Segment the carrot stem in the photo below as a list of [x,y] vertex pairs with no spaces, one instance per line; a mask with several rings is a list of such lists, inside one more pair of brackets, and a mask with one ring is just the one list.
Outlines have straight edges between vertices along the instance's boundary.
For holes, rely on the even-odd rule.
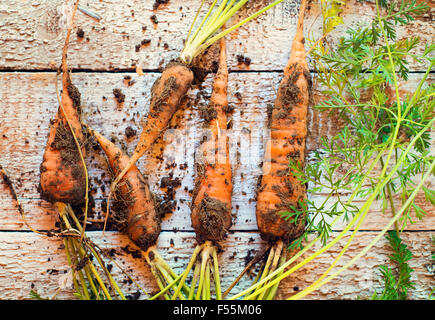
[[181,289],[184,284],[187,277],[195,262],[198,255],[201,251],[203,247],[203,245],[197,245],[186,268],[182,274],[183,274],[183,276],[177,287],[173,296],[172,295],[172,300],[175,300],[179,294]]
[[218,261],[217,252],[216,248],[214,247],[212,252],[213,262],[213,273],[215,281],[216,300],[222,300],[222,296],[220,279],[219,270],[219,265]]

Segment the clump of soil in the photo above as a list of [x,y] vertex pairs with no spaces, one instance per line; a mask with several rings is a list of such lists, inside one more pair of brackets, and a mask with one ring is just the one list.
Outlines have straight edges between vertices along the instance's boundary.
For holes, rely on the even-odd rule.
[[202,84],[204,80],[209,73],[216,73],[218,69],[218,64],[220,51],[219,42],[216,42],[202,53],[193,59],[191,69],[194,74],[194,79],[193,84],[196,85]]
[[208,123],[212,120],[216,119],[217,115],[217,113],[216,109],[214,105],[210,103],[211,104],[203,104],[199,106],[199,114],[201,118],[202,118]]
[[130,126],[128,126],[125,130],[125,134],[128,139],[129,139],[136,136],[137,132],[137,131]]
[[79,91],[76,86],[74,86],[71,82],[71,80],[68,80],[67,90],[68,92],[69,97],[72,99],[74,108],[78,111],[78,112],[80,116],[81,110],[81,95]]
[[153,6],[153,10],[157,10],[161,5],[168,4],[170,0],[156,0]]
[[177,202],[175,199],[176,189],[181,186],[181,181],[179,177],[173,178],[173,172],[170,172],[168,176],[166,176],[161,179],[159,187],[162,189],[167,189],[163,196],[155,196],[156,209],[158,212],[161,219],[167,214],[171,213],[175,210]]
[[116,101],[120,104],[124,102],[125,100],[125,93],[124,95],[120,88],[116,88],[114,89],[113,90],[113,94],[115,97]]
[[225,227],[225,219],[226,213],[229,209],[227,208],[226,204],[219,200],[211,198],[206,194],[199,206],[199,214],[198,212],[200,230],[196,230],[197,237],[200,242],[205,240],[218,241],[224,239],[228,231]]
[[240,65],[244,64],[242,65],[249,66],[251,63],[251,59],[248,57],[246,57],[242,55],[237,55],[236,57],[239,65]]
[[85,34],[83,29],[82,28],[78,28],[77,32],[76,34],[78,38],[83,39]]

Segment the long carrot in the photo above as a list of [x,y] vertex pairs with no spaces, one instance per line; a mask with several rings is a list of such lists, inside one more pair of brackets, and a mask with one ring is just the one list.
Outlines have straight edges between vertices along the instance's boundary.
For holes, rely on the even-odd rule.
[[[163,259],[158,252],[156,245],[161,229],[161,225],[160,214],[157,209],[155,198],[150,189],[147,180],[141,173],[137,167],[133,165],[120,182],[115,193],[117,197],[116,202],[117,211],[112,218],[121,231],[125,232],[134,243],[140,248],[143,255],[150,266],[152,271],[161,290],[163,290],[165,285],[172,283],[177,276],[175,273]],[[90,133],[93,135],[107,156],[110,166],[115,176],[129,163],[129,157],[120,150],[117,146],[102,135],[86,125],[85,125]]]
[[[294,176],[289,168],[289,160],[303,166],[305,159],[305,144],[307,133],[307,112],[309,104],[311,91],[311,79],[306,59],[303,31],[304,14],[306,9],[307,0],[302,0],[298,20],[296,33],[292,44],[290,57],[284,71],[284,76],[280,83],[278,92],[270,118],[270,137],[266,145],[261,178],[257,192],[257,200],[256,215],[257,223],[261,237],[269,242],[270,248],[269,254],[263,269],[260,280],[272,273],[285,258],[286,252],[284,246],[301,235],[304,231],[306,214],[302,205],[306,197],[306,187]],[[256,299],[271,299],[276,292],[276,287],[257,295]],[[281,216],[283,212],[291,212],[295,210],[300,211],[297,219],[285,219]],[[234,286],[234,282],[230,287]]]
[[[220,48],[219,67],[214,81],[212,94],[208,108],[202,111],[206,122],[207,137],[199,147],[195,163],[196,171],[195,187],[191,207],[191,219],[199,243],[192,258],[188,266],[193,266],[193,262],[200,254],[201,262],[196,263],[196,270],[200,270],[195,273],[190,295],[192,299],[196,281],[199,280],[198,287],[195,298],[199,299],[202,293],[205,299],[210,298],[210,290],[208,274],[210,268],[215,280],[216,288],[216,298],[221,299],[217,253],[216,244],[225,238],[232,223],[231,207],[232,185],[232,174],[229,153],[228,138],[226,134],[228,102],[227,96],[228,84],[228,72],[226,58],[226,48],[224,39],[221,39]],[[190,271],[187,267],[185,275]],[[176,293],[173,298],[177,297]]]
[[[86,152],[84,145],[84,137],[81,126],[80,119],[80,93],[76,87],[72,84],[67,63],[67,51],[72,28],[68,28],[67,34],[62,53],[62,87],[61,104],[51,126],[46,147],[40,167],[40,189],[41,197],[51,202],[63,202],[75,205],[84,203],[86,192],[86,176],[82,160]],[[79,153],[75,138],[80,145],[80,152]],[[76,10],[73,11],[73,21]],[[78,4],[77,0],[76,9]]]

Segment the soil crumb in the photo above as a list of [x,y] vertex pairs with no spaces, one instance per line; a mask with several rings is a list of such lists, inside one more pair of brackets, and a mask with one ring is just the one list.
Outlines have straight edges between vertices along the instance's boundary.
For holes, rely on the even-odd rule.
[[76,34],[79,39],[83,39],[85,34],[83,29],[82,28],[78,28],[78,29]]
[[133,137],[136,136],[137,132],[137,131],[130,126],[128,126],[125,130],[125,134],[128,139]]
[[251,59],[248,57],[242,56],[244,55],[237,55],[237,60],[239,65],[240,65],[244,64],[242,65],[249,66],[251,63]]
[[171,1],[167,0],[156,0],[153,6],[153,10],[157,10],[161,5],[167,4]]
[[150,18],[150,19],[154,25],[157,25],[159,23],[156,15],[152,15]]
[[123,94],[123,92],[118,88],[114,89],[113,90],[113,95],[114,95],[117,102],[121,104],[122,103],[125,101],[125,94]]

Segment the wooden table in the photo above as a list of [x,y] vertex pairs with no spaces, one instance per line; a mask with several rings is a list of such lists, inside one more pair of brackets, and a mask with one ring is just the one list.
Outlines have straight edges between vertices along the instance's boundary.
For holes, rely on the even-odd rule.
[[[76,25],[84,31],[80,37],[73,31],[68,57],[73,82],[81,92],[84,121],[131,152],[137,143],[137,136],[126,139],[125,129],[130,127],[140,132],[142,119],[147,113],[151,85],[158,76],[160,68],[179,54],[187,31],[200,2],[195,0],[173,0],[153,11],[154,1],[104,1],[88,0],[81,3],[101,16],[100,21],[78,12]],[[56,67],[60,64],[68,7],[60,0],[5,0],[0,3],[0,162],[15,184],[18,197],[24,208],[26,220],[34,229],[45,230],[56,228],[57,217],[53,205],[41,199],[37,189],[40,165],[47,137],[49,124],[58,107],[55,88]],[[231,147],[234,181],[233,205],[234,223],[220,253],[222,285],[225,289],[245,265],[246,261],[265,245],[258,234],[255,217],[255,188],[263,153],[261,133],[265,130],[267,105],[272,103],[287,60],[295,28],[299,4],[294,0],[288,0],[227,37],[228,63],[231,70],[229,99],[235,110],[232,116],[234,136]],[[190,220],[189,205],[194,176],[194,152],[201,126],[198,114],[198,104],[207,101],[213,77],[210,73],[201,88],[192,88],[184,104],[172,121],[170,130],[157,141],[155,147],[138,162],[139,167],[149,178],[152,190],[163,197],[168,190],[159,186],[162,178],[169,176],[180,181],[175,194],[177,205],[173,213],[164,218],[158,248],[176,271],[181,271],[186,265],[196,243]],[[0,183],[0,299],[27,299],[32,288],[45,297],[50,297],[58,290],[60,278],[69,270],[61,239],[42,236],[28,230],[7,187]],[[135,247],[127,237],[117,232],[96,230],[103,217],[103,205],[110,181],[105,156],[100,152],[93,152],[87,159],[95,204],[87,235],[103,248],[115,249],[115,260],[149,292],[157,289],[147,265],[133,254]],[[390,249],[384,237],[367,254],[339,276],[308,296],[307,299],[355,299],[368,296],[381,287],[379,266],[388,263]],[[410,262],[416,287],[409,295],[409,299],[426,299],[435,281],[432,240],[435,228],[435,214],[420,195],[418,202],[430,212],[424,221],[408,226],[401,236],[415,256]],[[341,240],[337,245],[283,281],[278,292],[278,299],[284,299],[312,283],[332,262],[345,243]],[[376,205],[338,266],[342,265],[361,250],[382,228],[388,220]],[[346,5],[343,15],[345,23],[330,36],[330,41],[336,41],[345,28],[370,19],[374,14],[374,4],[352,1]],[[335,134],[338,121],[309,110],[310,132],[307,148],[311,151],[319,147],[320,137]],[[418,50],[423,50],[425,43],[434,40],[433,8],[431,13],[420,17],[405,28],[399,30],[400,36],[418,35],[423,38]],[[311,5],[305,21],[307,38],[318,39],[321,33],[321,18],[318,3]],[[112,271],[125,293],[132,295],[139,290],[115,266]],[[402,85],[403,90],[412,89],[424,69],[413,63],[409,81]],[[236,19],[240,20],[267,1],[258,1],[242,11]],[[112,93],[118,87],[125,95],[125,101],[119,104]],[[72,290],[64,289],[56,294],[59,299],[73,298]],[[250,284],[250,280],[246,277],[232,292],[238,292]],[[342,225],[334,227],[333,236],[342,230]],[[321,202],[323,194],[309,195]],[[143,69],[143,75],[136,74],[136,67]],[[315,99],[321,99],[318,86]],[[140,45],[143,40],[150,40],[148,45]]]

